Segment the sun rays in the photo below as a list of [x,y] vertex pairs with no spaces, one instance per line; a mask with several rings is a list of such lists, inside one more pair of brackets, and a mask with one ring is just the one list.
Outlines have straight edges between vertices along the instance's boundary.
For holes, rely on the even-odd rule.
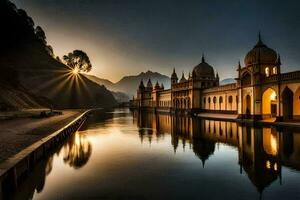
[[80,73],[78,69],[73,69],[67,66],[67,67],[60,70],[50,71],[45,72],[45,80],[48,80],[41,84],[36,86],[37,91],[40,91],[47,92],[47,96],[51,97],[62,96],[70,96],[70,99],[75,100],[82,97],[79,97],[85,94],[86,98],[90,98],[92,95],[86,82],[87,81],[83,74]]

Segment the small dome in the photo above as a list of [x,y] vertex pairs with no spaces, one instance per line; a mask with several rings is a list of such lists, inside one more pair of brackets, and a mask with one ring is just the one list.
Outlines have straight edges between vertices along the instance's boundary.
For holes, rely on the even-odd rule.
[[175,71],[175,67],[173,70],[172,76],[171,74],[171,79],[178,79],[177,75]]
[[180,81],[180,83],[185,82],[187,81],[184,75],[184,73],[182,73],[182,77]]
[[140,82],[139,89],[141,90],[145,89],[145,87],[142,79]]
[[257,43],[252,50],[249,51],[245,57],[244,62],[246,67],[257,63],[264,64],[271,64],[276,65],[277,61],[277,52],[272,49],[268,47],[262,42],[260,34],[259,35],[259,39]]
[[160,89],[160,84],[159,86],[158,80],[155,85],[155,89]]
[[152,87],[152,83],[150,79],[149,79],[147,84],[147,88],[151,88],[152,90],[153,85]]
[[214,70],[212,66],[205,62],[204,56],[202,56],[202,62],[196,66],[194,67],[193,72],[193,76],[195,76],[201,78],[207,78],[205,77],[213,78],[215,77],[214,72]]

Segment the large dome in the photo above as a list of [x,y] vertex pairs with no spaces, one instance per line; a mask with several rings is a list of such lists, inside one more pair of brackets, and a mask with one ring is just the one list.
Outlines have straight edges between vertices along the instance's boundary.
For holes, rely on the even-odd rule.
[[202,62],[196,66],[194,67],[193,71],[193,75],[197,77],[206,78],[206,77],[213,78],[215,77],[214,72],[214,70],[212,66],[205,62],[205,60],[203,56],[202,58]]
[[252,50],[249,51],[245,57],[244,62],[246,67],[257,63],[266,64],[270,64],[275,65],[277,60],[277,52],[272,49],[266,46],[261,40],[261,38],[259,34],[259,39],[257,43]]

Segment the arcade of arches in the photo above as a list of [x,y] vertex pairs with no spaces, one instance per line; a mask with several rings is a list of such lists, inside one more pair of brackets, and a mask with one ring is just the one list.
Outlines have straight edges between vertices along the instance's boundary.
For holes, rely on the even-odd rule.
[[170,79],[171,84],[171,88],[165,90],[162,84],[156,83],[154,88],[150,79],[145,87],[142,79],[137,92],[137,94],[131,102],[131,107],[144,108],[165,112],[176,113],[191,113],[195,114],[202,113],[209,113],[232,114],[241,119],[265,120],[272,119],[288,121],[291,120],[300,120],[300,71],[281,73],[281,60],[279,54],[274,50],[268,47],[262,41],[260,36],[255,46],[246,55],[244,59],[244,67],[238,62],[237,71],[237,76],[234,83],[219,85],[219,76],[211,65],[208,64],[203,55],[201,63],[195,66],[186,79],[184,72],[179,80],[174,69]]

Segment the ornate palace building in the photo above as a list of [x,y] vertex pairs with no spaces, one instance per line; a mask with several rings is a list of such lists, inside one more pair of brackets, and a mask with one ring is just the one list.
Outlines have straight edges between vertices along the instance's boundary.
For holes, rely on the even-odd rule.
[[219,86],[219,77],[212,66],[208,64],[203,55],[201,63],[194,67],[191,75],[190,73],[186,79],[183,73],[179,80],[174,68],[171,78],[171,89],[165,90],[163,86],[157,83],[153,86],[150,79],[146,86],[141,80],[136,96],[132,101],[132,106],[141,109],[147,109],[175,113],[212,113],[235,114],[240,118],[248,118],[256,120],[271,118],[275,118],[278,120],[300,120],[300,71],[285,73],[281,73],[281,61],[278,53],[264,44],[259,34],[258,42],[246,55],[244,61],[244,67],[239,63],[237,67],[237,74],[236,83]]

